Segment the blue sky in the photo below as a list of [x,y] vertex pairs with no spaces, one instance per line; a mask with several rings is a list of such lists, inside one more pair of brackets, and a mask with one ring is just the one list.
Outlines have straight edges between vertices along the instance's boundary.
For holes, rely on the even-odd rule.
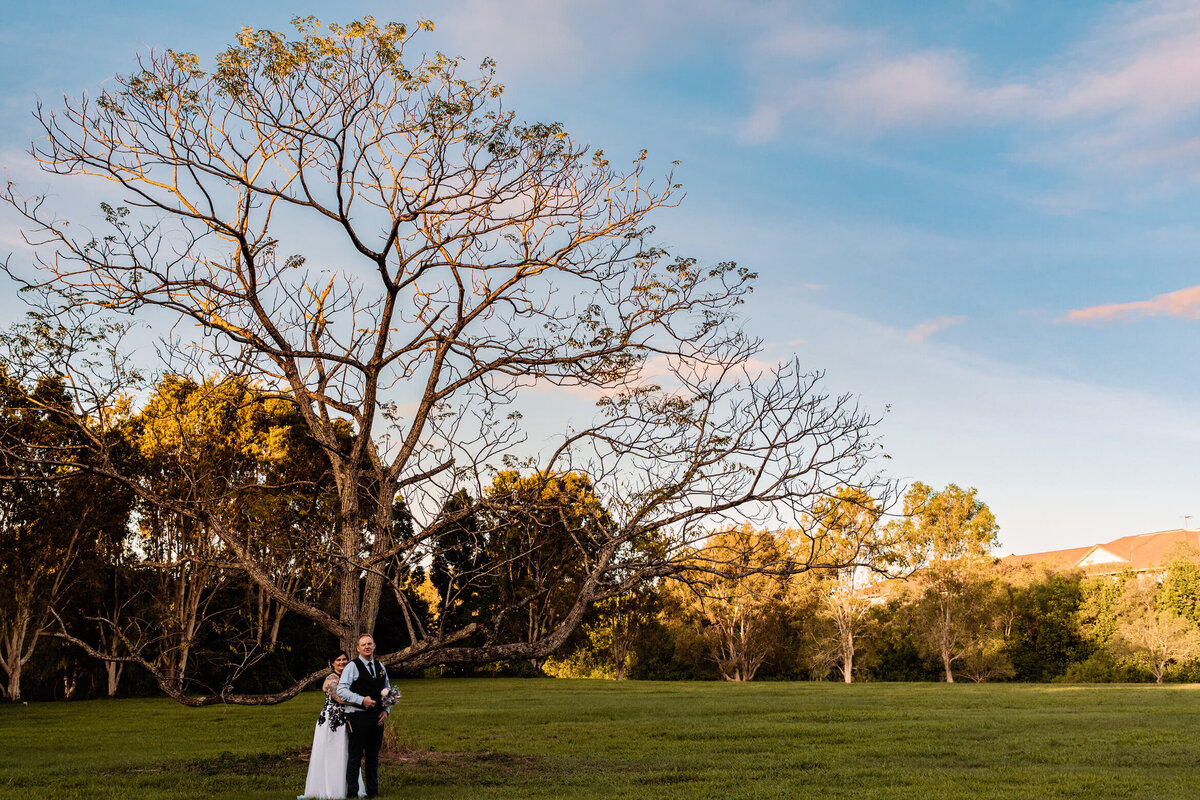
[[[295,13],[338,22],[370,13],[380,20],[433,18],[438,28],[427,44],[473,61],[495,57],[509,106],[523,118],[562,121],[575,136],[620,156],[645,147],[663,168],[677,158],[688,195],[682,207],[658,218],[660,237],[676,249],[710,261],[734,259],[760,273],[759,291],[746,309],[746,327],[767,342],[767,354],[825,370],[831,390],[854,393],[881,415],[889,470],[900,479],[976,486],[998,516],[1004,552],[1050,549],[1180,526],[1190,513],[1200,525],[1197,347],[1200,343],[1200,6],[1185,2],[1069,3],[969,0],[918,3],[657,1],[372,3],[156,4],[52,1],[10,8],[0,39],[0,164],[25,188],[45,186],[25,158],[34,103],[94,88],[153,46],[213,55],[244,25],[283,29]],[[0,216],[0,250],[15,248],[16,222]]]

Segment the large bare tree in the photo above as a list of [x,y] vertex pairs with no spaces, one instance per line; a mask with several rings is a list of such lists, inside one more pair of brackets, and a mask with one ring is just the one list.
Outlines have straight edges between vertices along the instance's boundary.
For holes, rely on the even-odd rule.
[[[652,578],[680,573],[683,556],[710,531],[749,520],[770,526],[797,526],[814,500],[846,485],[871,486],[873,422],[849,397],[831,397],[796,362],[758,369],[759,342],[739,332],[735,315],[755,276],[731,262],[703,265],[652,242],[651,216],[680,199],[671,175],[650,179],[644,151],[624,169],[573,139],[559,124],[521,124],[505,106],[490,61],[466,78],[459,60],[419,51],[413,39],[433,27],[361,22],[323,27],[313,19],[297,19],[295,36],[245,28],[209,69],[194,55],[169,51],[144,56],[133,74],[114,78],[102,93],[36,111],[43,130],[32,152],[46,172],[106,180],[113,191],[94,230],[60,219],[44,200],[9,187],[3,196],[25,219],[35,268],[9,264],[10,275],[42,292],[57,320],[38,329],[52,339],[71,327],[60,318],[91,310],[138,315],[174,327],[164,342],[169,369],[197,375],[237,375],[293,403],[330,463],[340,505],[326,546],[312,551],[336,572],[337,602],[328,610],[278,581],[250,541],[204,501],[164,497],[105,458],[104,420],[115,396],[136,391],[132,372],[109,345],[86,338],[48,363],[38,346],[8,353],[22,375],[44,370],[65,373],[100,456],[93,462],[150,502],[196,521],[272,600],[349,643],[374,626],[386,590],[404,602],[398,583],[434,557],[443,532],[469,519],[501,518],[506,495],[485,490],[502,465],[545,477],[584,474],[605,507],[574,547],[579,568],[570,603],[531,639],[505,641],[502,624],[378,632],[387,663],[411,667],[545,657],[565,642],[592,604]],[[546,447],[533,447],[519,411],[546,407],[550,388],[555,406],[583,394],[598,406]],[[184,703],[279,701],[299,691],[316,674],[271,697],[242,696],[227,687],[201,697],[172,692]],[[520,616],[546,586],[497,613]],[[798,572],[808,565],[790,561],[754,568]],[[412,524],[396,525],[402,507]]]

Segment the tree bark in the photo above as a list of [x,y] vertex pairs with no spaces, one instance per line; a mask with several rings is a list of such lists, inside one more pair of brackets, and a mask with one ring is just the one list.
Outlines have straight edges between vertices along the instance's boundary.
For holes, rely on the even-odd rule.
[[15,663],[10,662],[7,666],[8,679],[6,689],[6,694],[9,700],[13,702],[17,702],[21,700],[20,684],[22,672],[22,664],[19,656],[15,659]]
[[123,664],[115,662],[105,662],[105,666],[107,682],[107,697],[114,698],[117,693],[119,682],[123,669]]

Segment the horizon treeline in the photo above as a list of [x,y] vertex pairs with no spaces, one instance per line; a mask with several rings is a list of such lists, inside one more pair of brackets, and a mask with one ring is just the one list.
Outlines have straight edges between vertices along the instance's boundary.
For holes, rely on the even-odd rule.
[[[337,639],[272,596],[261,580],[253,580],[184,506],[199,503],[245,534],[281,591],[331,610],[339,600],[329,566],[338,510],[328,459],[304,433],[293,404],[238,377],[197,381],[173,375],[158,379],[139,409],[118,397],[97,435],[111,438],[104,452],[172,502],[149,505],[123,484],[96,476],[79,429],[36,409],[70,409],[70,393],[60,379],[45,378],[31,391],[2,374],[0,520],[0,692],[11,701],[222,691],[270,694],[319,671]],[[803,529],[766,530],[750,525],[718,528],[673,572],[599,602],[553,657],[470,666],[450,664],[414,672],[415,676],[500,675],[662,680],[1021,681],[1200,681],[1200,571],[1195,553],[1179,552],[1152,575],[1094,576],[998,561],[990,555],[999,526],[975,489],[911,485],[900,509],[886,509],[864,490],[849,486],[815,502]],[[435,532],[436,546],[384,594],[374,633],[386,650],[399,649],[437,628],[476,629],[478,640],[535,641],[559,623],[589,572],[587,543],[608,523],[603,501],[585,474],[529,474],[502,468],[482,493],[496,502]],[[392,534],[402,538],[412,527],[401,502]],[[471,504],[462,492],[451,503]]]

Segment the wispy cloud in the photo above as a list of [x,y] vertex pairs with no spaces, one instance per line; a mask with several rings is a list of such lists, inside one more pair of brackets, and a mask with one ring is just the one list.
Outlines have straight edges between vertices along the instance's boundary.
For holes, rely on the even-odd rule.
[[1158,295],[1148,300],[1100,305],[1070,311],[1063,319],[1069,322],[1103,322],[1132,317],[1165,316],[1176,317],[1193,320],[1200,320],[1200,285]]
[[1169,508],[1195,495],[1186,467],[1200,440],[1200,427],[1185,398],[1170,400],[1144,386],[1119,381],[1080,381],[989,358],[950,343],[916,347],[907,340],[907,331],[805,300],[773,298],[762,316],[780,318],[787,312],[805,320],[811,343],[805,352],[827,366],[826,388],[858,392],[865,408],[891,407],[881,426],[891,467],[902,477],[939,485],[952,481],[976,486],[1001,521],[1005,546],[1015,552],[1038,550],[1040,541],[1059,541],[1066,547],[1074,536],[1093,536],[1095,530],[1145,530],[1151,527],[1146,504],[1122,505],[1119,478],[1128,479],[1119,467],[1135,454],[1148,466],[1137,480],[1138,492]]
[[923,342],[940,331],[963,322],[968,318],[964,315],[956,315],[952,316],[945,316],[919,323],[907,331],[906,336],[907,341],[915,343]]
[[741,139],[752,144],[780,137],[787,122],[797,119],[819,119],[838,128],[873,136],[892,129],[955,126],[1012,117],[1033,99],[1033,89],[1019,84],[981,86],[971,73],[968,56],[954,50],[930,50],[873,55],[856,50],[823,75],[793,77],[785,87],[774,86],[755,106],[742,127]]
[[735,13],[718,0],[579,0],[567,4],[556,0],[510,0],[501,4],[491,0],[468,0],[447,5],[437,13],[438,32],[448,34],[455,47],[472,54],[487,54],[499,62],[500,74],[509,80],[531,78],[540,85],[573,84],[584,78],[591,84],[609,77],[629,74],[667,53],[679,54],[686,45],[688,30],[736,18]]
[[1200,6],[1181,0],[1145,0],[1106,13],[1082,40],[1050,59],[1026,65],[1025,71],[999,79],[986,74],[979,58],[953,48],[914,48],[880,31],[847,29],[815,22],[764,34],[750,50],[749,69],[756,77],[756,100],[743,121],[740,138],[749,144],[778,139],[789,126],[819,125],[871,137],[902,130],[937,130],[969,126],[1005,126],[1025,131],[1027,139],[1015,155],[1019,159],[1108,172],[1169,167],[1175,176],[1200,181],[1200,143],[1193,133],[1200,106]]

